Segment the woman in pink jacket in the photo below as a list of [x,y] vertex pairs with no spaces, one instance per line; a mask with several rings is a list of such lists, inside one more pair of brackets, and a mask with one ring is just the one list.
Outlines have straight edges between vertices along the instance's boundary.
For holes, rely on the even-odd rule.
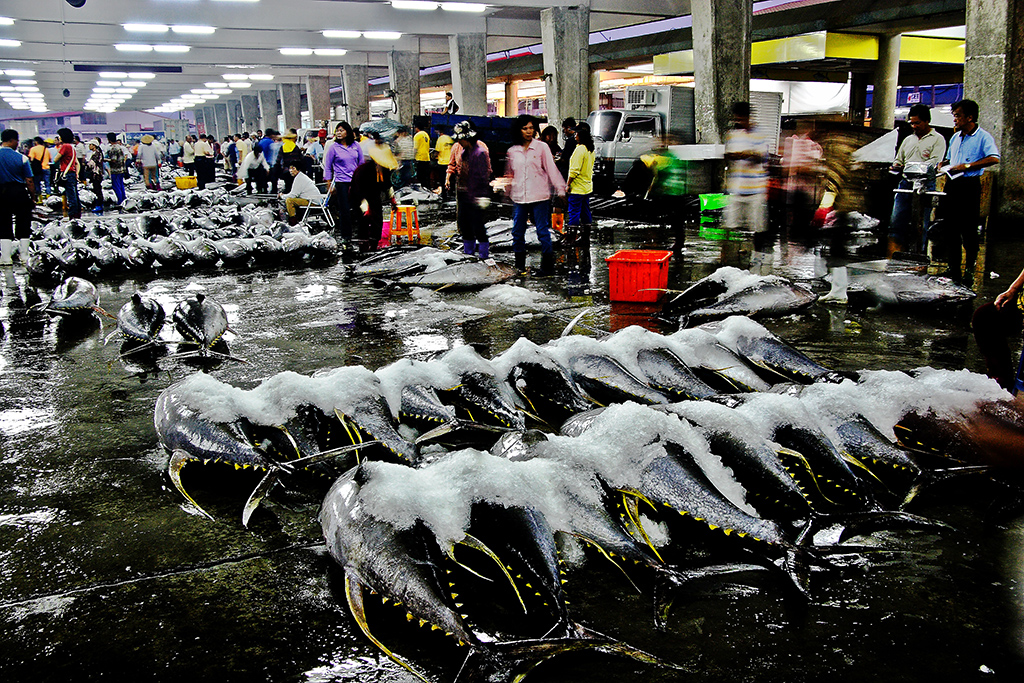
[[559,197],[566,194],[566,184],[556,166],[548,145],[536,139],[536,119],[527,115],[520,115],[517,120],[516,130],[518,139],[508,150],[506,160],[506,177],[510,179],[510,197],[513,203],[513,247],[516,269],[523,273],[526,267],[525,237],[527,218],[532,217],[541,246],[541,265],[537,275],[548,276],[553,274],[554,258],[550,232],[551,201],[552,189]]

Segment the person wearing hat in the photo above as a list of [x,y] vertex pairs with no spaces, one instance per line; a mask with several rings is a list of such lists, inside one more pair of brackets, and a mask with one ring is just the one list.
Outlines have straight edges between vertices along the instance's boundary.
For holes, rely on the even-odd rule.
[[301,170],[302,159],[289,161],[288,172],[292,180],[292,190],[287,193],[279,193],[279,198],[284,199],[289,225],[295,225],[297,221],[297,208],[306,206],[312,202],[320,203],[323,199],[313,180]]
[[147,189],[156,190],[160,189],[158,173],[157,172],[159,164],[159,150],[154,144],[154,136],[147,134],[141,137],[138,155],[138,160],[142,167],[144,183]]
[[330,184],[331,206],[337,217],[337,230],[343,242],[350,242],[352,238],[352,210],[350,202],[350,187],[354,172],[365,160],[363,151],[350,124],[346,121],[341,121],[336,126],[334,133],[334,142],[327,147],[324,158],[324,180]]
[[463,241],[464,254],[471,255],[478,252],[480,259],[487,259],[489,255],[489,241],[484,218],[484,210],[489,204],[491,170],[488,147],[477,139],[477,133],[468,120],[455,125],[452,138],[457,142],[445,184],[450,187],[452,174],[457,178],[457,222]]
[[[381,238],[383,222],[383,203],[388,200],[394,210],[397,205],[391,181],[391,173],[398,168],[398,161],[377,132],[368,133],[371,140],[366,160],[356,168],[352,175],[349,191],[350,204],[359,209],[356,213],[359,218],[358,232],[364,239],[365,251],[375,251]],[[335,144],[332,149],[341,145]]]
[[293,180],[293,177],[287,169],[293,164],[297,164],[300,171],[303,167],[302,160],[303,152],[301,148],[298,144],[298,135],[296,129],[291,129],[282,136],[280,157],[281,171],[284,181],[284,193],[290,193]]
[[102,183],[105,162],[100,139],[89,140],[88,147],[89,154],[87,164],[89,168],[93,192],[96,196],[96,200],[92,210],[96,214],[102,214],[104,205]]

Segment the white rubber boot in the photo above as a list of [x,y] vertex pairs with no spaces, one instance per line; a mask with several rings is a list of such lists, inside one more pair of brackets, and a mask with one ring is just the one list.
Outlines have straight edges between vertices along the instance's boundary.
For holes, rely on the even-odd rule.
[[837,267],[831,269],[830,274],[832,288],[829,293],[820,298],[820,302],[831,302],[841,304],[846,304],[848,300],[847,290],[848,282],[848,275],[846,267]]
[[29,252],[31,239],[27,238],[22,238],[19,242],[18,252],[20,261],[23,264],[27,263]]
[[8,266],[13,264],[12,257],[13,241],[10,239],[2,239],[0,242],[0,266]]

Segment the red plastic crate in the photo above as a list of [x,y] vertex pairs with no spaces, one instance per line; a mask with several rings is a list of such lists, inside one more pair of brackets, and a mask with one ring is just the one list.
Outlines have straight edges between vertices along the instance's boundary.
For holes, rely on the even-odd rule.
[[612,256],[605,259],[609,267],[609,293],[611,301],[656,302],[660,297],[667,286],[670,251],[652,250],[621,250]]

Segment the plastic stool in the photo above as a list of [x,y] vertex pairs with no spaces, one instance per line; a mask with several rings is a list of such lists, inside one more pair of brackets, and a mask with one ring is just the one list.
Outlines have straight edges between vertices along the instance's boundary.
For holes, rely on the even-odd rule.
[[[420,243],[420,229],[418,219],[418,212],[416,206],[398,206],[392,211],[391,230],[391,243],[396,244],[399,236],[404,236],[409,243]],[[404,228],[403,225],[403,216],[404,218]]]

